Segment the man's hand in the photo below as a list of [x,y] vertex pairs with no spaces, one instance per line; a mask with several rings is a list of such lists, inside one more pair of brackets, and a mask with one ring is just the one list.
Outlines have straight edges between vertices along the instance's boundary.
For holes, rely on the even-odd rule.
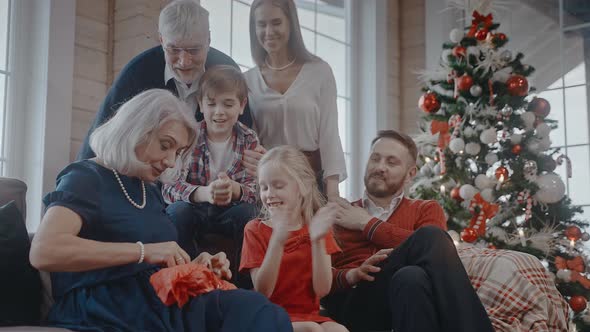
[[376,265],[386,259],[393,250],[394,249],[382,249],[370,257],[365,260],[359,267],[349,270],[346,275],[346,280],[349,285],[354,285],[363,280],[368,281],[374,281],[375,278],[368,273],[378,273],[382,269]]
[[341,199],[336,199],[336,203],[337,203],[341,206],[343,210],[341,218],[336,221],[336,224],[344,228],[351,230],[355,230],[362,231],[370,220],[373,218],[364,208],[354,206],[344,199],[340,198]]
[[224,252],[220,252],[214,255],[212,255],[206,252],[202,252],[198,257],[193,260],[193,263],[201,264],[205,266],[219,277],[228,280],[232,278],[232,274],[229,268],[230,267],[230,263],[225,253]]
[[268,152],[263,146],[259,145],[253,150],[245,150],[243,158],[242,163],[246,169],[247,173],[252,176],[257,176],[258,164],[264,153]]
[[330,202],[318,210],[314,216],[313,216],[309,226],[310,239],[313,241],[316,241],[324,237],[329,231],[332,227],[332,225],[342,218],[343,210],[337,203]]

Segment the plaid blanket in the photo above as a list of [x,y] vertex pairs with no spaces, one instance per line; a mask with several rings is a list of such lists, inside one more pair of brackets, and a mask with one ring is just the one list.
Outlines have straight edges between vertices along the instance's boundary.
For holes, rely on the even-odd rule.
[[496,332],[519,332],[532,331],[539,332],[568,331],[568,305],[556,288],[552,277],[536,257],[525,253],[505,250],[495,250],[472,247],[458,248],[458,253],[471,280],[473,286],[487,311]]

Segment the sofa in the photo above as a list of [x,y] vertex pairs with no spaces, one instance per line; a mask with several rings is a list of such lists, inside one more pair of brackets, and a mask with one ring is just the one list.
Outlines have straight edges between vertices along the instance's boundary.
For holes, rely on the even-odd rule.
[[[0,299],[0,331],[44,331],[49,332],[70,331],[66,329],[35,326],[47,312],[52,302],[51,297],[49,277],[48,273],[40,273],[30,266],[28,259],[28,251],[33,234],[27,233],[25,224],[26,208],[26,195],[27,187],[25,183],[16,179],[0,177],[0,237],[0,254],[9,257],[0,257],[0,291],[3,295]],[[26,323],[26,326],[9,326],[15,322]],[[21,312],[26,308],[27,312]],[[22,285],[25,280],[27,284]]]

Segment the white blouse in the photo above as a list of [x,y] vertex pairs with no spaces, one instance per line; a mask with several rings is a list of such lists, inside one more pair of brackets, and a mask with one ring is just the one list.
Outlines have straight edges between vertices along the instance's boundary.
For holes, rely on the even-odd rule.
[[337,93],[335,79],[330,66],[322,60],[316,60],[305,63],[291,85],[283,95],[267,86],[258,67],[254,67],[244,74],[249,88],[249,104],[255,129],[263,146],[268,149],[281,145],[292,145],[303,151],[311,151],[320,150],[321,160],[324,177],[339,175],[339,181],[346,179],[347,175],[344,155],[338,129]]

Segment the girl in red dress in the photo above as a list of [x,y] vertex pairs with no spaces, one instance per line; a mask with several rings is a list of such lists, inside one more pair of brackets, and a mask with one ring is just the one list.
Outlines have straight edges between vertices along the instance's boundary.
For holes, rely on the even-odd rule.
[[345,327],[319,314],[319,299],[330,291],[332,279],[330,254],[340,251],[332,235],[331,226],[341,216],[341,209],[336,203],[329,203],[324,206],[324,200],[318,189],[315,174],[305,156],[295,148],[287,146],[279,146],[268,151],[260,161],[258,168],[260,195],[263,205],[263,217],[249,222],[245,228],[240,271],[250,271],[255,289],[270,298],[272,302],[282,306],[290,316],[295,332],[311,331],[316,332],[335,332],[348,331]]

